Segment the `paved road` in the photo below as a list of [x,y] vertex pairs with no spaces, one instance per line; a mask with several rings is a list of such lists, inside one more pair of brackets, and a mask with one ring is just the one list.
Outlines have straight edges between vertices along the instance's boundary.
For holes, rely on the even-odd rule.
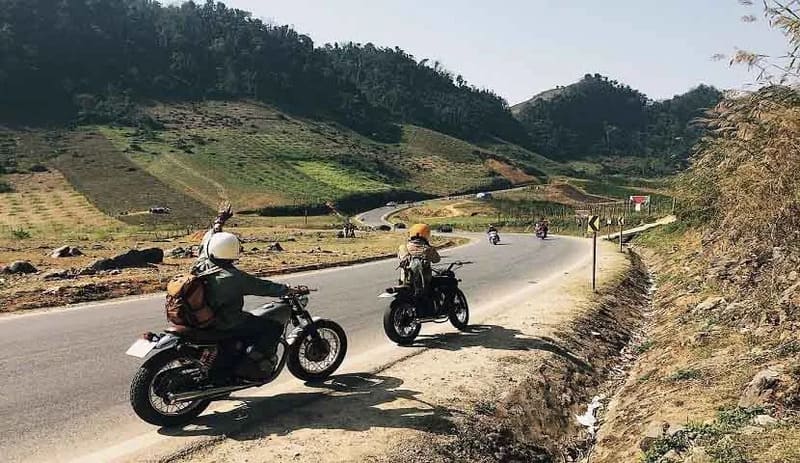
[[381,207],[364,213],[358,216],[357,219],[366,225],[372,227],[378,227],[382,225],[390,225],[387,221],[383,220],[384,216],[390,213],[408,207],[405,205],[401,205],[396,207]]
[[[154,295],[131,300],[113,301],[90,306],[0,318],[0,459],[4,461],[63,461],[153,432],[154,428],[139,421],[128,406],[128,384],[138,365],[137,359],[125,356],[124,351],[139,333],[164,327],[163,295]],[[446,259],[472,260],[476,264],[462,268],[463,286],[474,312],[478,313],[499,295],[514,291],[585,262],[588,255],[586,241],[556,237],[543,241],[520,235],[505,235],[505,246],[491,247],[480,237],[472,244],[445,252]],[[382,331],[381,316],[387,301],[375,297],[396,278],[395,262],[383,261],[342,269],[334,269],[282,278],[285,282],[309,284],[320,289],[313,297],[310,309],[314,314],[335,319],[343,325],[350,339],[349,357],[367,358],[377,367],[386,359],[368,357],[370,351],[388,343]],[[248,307],[254,307],[264,300],[248,299]],[[269,394],[269,386],[265,386],[258,394]],[[295,381],[285,374],[279,381]]]

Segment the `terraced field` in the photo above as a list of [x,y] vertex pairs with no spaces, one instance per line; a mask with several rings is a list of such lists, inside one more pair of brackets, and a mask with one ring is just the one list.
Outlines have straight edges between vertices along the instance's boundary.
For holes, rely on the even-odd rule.
[[69,233],[98,233],[122,230],[124,224],[107,216],[95,207],[82,195],[74,189],[60,173],[52,171],[39,173],[13,174],[6,176],[6,180],[12,188],[13,192],[0,194],[0,236],[8,238],[44,235],[61,235]]
[[[0,171],[26,173],[57,168],[72,187],[88,199],[89,203],[115,220],[151,227],[205,223],[220,200],[230,200],[238,211],[266,208],[315,206],[318,213],[327,200],[359,208],[364,200],[371,203],[402,197],[424,197],[506,187],[514,184],[539,182],[538,172],[550,169],[553,163],[523,149],[499,142],[491,147],[481,147],[425,128],[403,125],[400,143],[390,144],[376,142],[335,124],[293,117],[274,108],[254,103],[209,102],[200,104],[156,105],[146,109],[164,127],[154,131],[108,126],[83,127],[73,131],[13,130],[0,128]],[[12,189],[23,180],[10,181],[0,176],[0,192]],[[148,214],[149,208],[158,206],[170,207],[171,215]],[[530,168],[539,162],[541,169]]]
[[[196,224],[204,224],[213,213],[211,208],[163,182],[142,169],[125,156],[105,137],[90,130],[82,130],[66,134],[58,142],[64,152],[52,162],[64,175],[75,188],[86,196],[95,206],[108,215],[130,224],[148,227],[177,224],[187,225]],[[161,215],[148,213],[150,207],[169,207],[172,213]]]
[[225,198],[245,209],[254,209],[267,206],[317,204],[355,194],[385,193],[394,190],[408,190],[437,195],[509,185],[515,182],[536,180],[498,158],[487,163],[481,148],[461,140],[419,127],[404,126],[402,141],[397,144],[378,143],[333,124],[293,118],[274,109],[258,104],[212,102],[199,105],[156,106],[150,110],[154,117],[165,123],[165,129],[155,133],[139,133],[132,129],[103,127],[96,128],[134,163],[162,181],[177,185],[194,198],[210,206]]

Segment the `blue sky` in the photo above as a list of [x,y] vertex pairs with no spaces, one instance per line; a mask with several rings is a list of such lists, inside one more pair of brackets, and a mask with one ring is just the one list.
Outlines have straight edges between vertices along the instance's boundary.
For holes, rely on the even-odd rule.
[[[227,5],[253,12],[254,16],[280,24],[289,24],[313,38],[317,44],[348,41],[400,47],[419,59],[428,58],[442,62],[447,69],[462,75],[473,85],[492,89],[513,104],[544,90],[576,81],[585,74],[598,72],[630,85],[657,99],[671,97],[701,83],[712,84],[722,88],[743,88],[755,79],[745,68],[731,68],[724,62],[710,60],[715,53],[729,54],[737,48],[776,54],[784,50],[785,41],[779,33],[770,30],[758,10],[740,5],[736,0],[494,0],[407,0],[391,2],[376,0],[225,0]],[[760,20],[752,24],[742,23],[740,17],[755,12]]]

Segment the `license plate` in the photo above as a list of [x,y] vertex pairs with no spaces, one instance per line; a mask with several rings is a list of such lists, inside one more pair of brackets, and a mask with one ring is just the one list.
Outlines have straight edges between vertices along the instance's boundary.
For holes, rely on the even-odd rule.
[[144,339],[140,339],[135,341],[126,352],[126,355],[128,355],[139,358],[144,358],[152,351],[156,344],[155,342],[149,341]]

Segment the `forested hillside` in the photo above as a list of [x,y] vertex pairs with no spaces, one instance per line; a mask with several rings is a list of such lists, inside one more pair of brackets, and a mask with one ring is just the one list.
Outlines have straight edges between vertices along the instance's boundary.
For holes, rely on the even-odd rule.
[[[477,88],[435,62],[417,59],[401,49],[353,43],[316,46],[311,38],[288,27],[266,23],[245,12],[215,2],[162,5],[154,0],[0,0],[0,124],[41,123],[113,124],[151,131],[164,130],[164,124],[147,107],[163,103],[181,104],[208,101],[252,101],[264,103],[284,113],[324,123],[334,121],[378,143],[403,143],[404,127],[412,125],[455,137],[487,150],[502,153],[505,160],[525,167],[527,173],[541,176],[546,172],[571,173],[582,170],[550,161],[598,160],[612,155],[647,160],[647,168],[635,169],[637,175],[663,174],[679,166],[701,131],[690,122],[720,99],[718,90],[703,86],[664,102],[655,102],[627,86],[598,75],[588,75],[578,83],[547,92],[525,104],[515,118],[505,100],[489,90]],[[624,169],[623,163],[610,164],[593,174],[607,174]]]
[[577,83],[538,95],[531,100],[516,106],[517,116],[529,133],[533,149],[554,160],[584,159],[599,156],[634,156],[656,158],[669,165],[680,166],[688,157],[689,151],[702,134],[702,128],[693,122],[722,99],[721,91],[703,84],[685,93],[663,101],[652,101],[644,94],[628,86],[600,75],[587,75]]
[[372,46],[315,47],[311,38],[285,26],[267,24],[245,12],[211,1],[201,5],[189,1],[179,6],[163,6],[152,0],[57,1],[47,0],[0,0],[0,105],[7,120],[25,114],[54,116],[58,112],[68,117],[78,114],[86,121],[97,122],[125,119],[143,123],[131,103],[146,98],[169,101],[244,98],[260,100],[299,113],[334,119],[362,133],[382,140],[399,141],[400,130],[393,122],[412,123],[470,139],[493,136],[521,141],[525,135],[501,98],[487,91],[479,90],[434,65],[416,61],[400,49],[378,49]]

